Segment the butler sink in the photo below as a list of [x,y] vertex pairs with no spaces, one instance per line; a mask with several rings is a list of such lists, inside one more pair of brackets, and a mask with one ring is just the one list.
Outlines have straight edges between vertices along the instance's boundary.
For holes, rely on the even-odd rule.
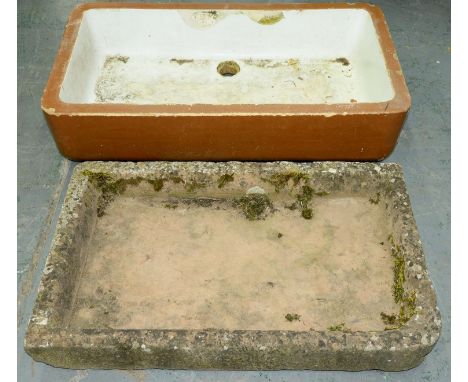
[[396,143],[410,104],[410,97],[383,14],[378,7],[367,4],[140,4],[96,3],[77,6],[70,16],[60,48],[42,99],[42,107],[60,151],[69,158],[77,160],[104,159],[146,160],[151,159],[191,160],[272,159],[308,159],[379,160],[389,155]]

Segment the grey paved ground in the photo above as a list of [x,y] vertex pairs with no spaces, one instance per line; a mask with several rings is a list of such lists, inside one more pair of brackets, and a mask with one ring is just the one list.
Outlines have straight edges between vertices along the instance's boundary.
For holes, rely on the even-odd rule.
[[395,151],[386,161],[397,162],[403,165],[416,218],[422,239],[432,279],[435,285],[443,320],[443,333],[434,350],[419,367],[406,372],[392,373],[373,371],[356,373],[299,371],[295,372],[206,372],[152,370],[135,372],[113,371],[81,371],[57,369],[35,362],[23,352],[22,342],[50,241],[50,234],[54,226],[70,171],[74,164],[62,158],[57,151],[40,110],[40,97],[58,46],[68,14],[77,1],[71,0],[18,0],[18,254],[18,380],[44,382],[67,381],[191,381],[195,380],[214,381],[252,380],[257,381],[307,380],[328,381],[448,381],[450,377],[450,1],[384,0],[375,1],[385,12],[413,100],[413,106]]

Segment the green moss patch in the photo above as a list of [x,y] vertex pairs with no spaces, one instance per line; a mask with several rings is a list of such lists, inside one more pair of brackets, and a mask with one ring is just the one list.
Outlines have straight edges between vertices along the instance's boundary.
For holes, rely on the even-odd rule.
[[304,219],[308,220],[312,219],[313,215],[313,213],[312,209],[308,208],[306,208],[302,210],[301,215]]
[[350,329],[346,327],[345,323],[339,323],[341,324],[333,325],[329,327],[328,328],[329,331],[335,331],[346,332],[350,332]]
[[314,189],[307,185],[303,185],[305,186],[302,186],[302,192],[296,196],[297,200],[298,203],[301,210],[301,216],[305,219],[310,220],[313,216],[313,212],[311,208],[310,209],[309,204],[312,200],[314,195]]
[[269,210],[271,210],[273,206],[270,200],[267,195],[263,194],[250,194],[242,197],[234,201],[234,206],[241,209],[245,217],[249,220],[261,220],[265,218]]
[[405,259],[401,251],[400,246],[396,244],[393,235],[389,235],[388,240],[391,246],[391,254],[394,260],[393,271],[393,279],[392,292],[395,303],[401,305],[398,314],[387,314],[383,312],[381,314],[381,318],[385,325],[387,325],[386,330],[398,329],[405,324],[415,315],[416,309],[416,291],[406,291],[404,285],[406,278],[406,266]]
[[164,185],[164,179],[146,179],[142,177],[115,179],[109,174],[101,172],[96,172],[85,170],[81,173],[87,177],[91,184],[101,191],[101,197],[98,203],[97,210],[97,216],[100,217],[104,215],[104,212],[110,202],[112,202],[117,195],[124,193],[128,185],[138,186],[143,181],[145,181],[153,186],[153,188],[156,192],[161,190]]
[[379,203],[381,198],[381,195],[378,191],[375,196],[376,197],[371,197],[369,198],[369,202],[372,204],[377,204]]
[[314,196],[327,196],[329,193],[325,191],[316,191],[309,185],[310,181],[310,177],[306,174],[301,172],[290,171],[292,172],[278,173],[274,174],[266,178],[262,178],[262,180],[274,186],[276,192],[278,193],[287,187],[297,187],[301,184],[301,192],[296,195],[296,201],[290,204],[285,205],[285,208],[292,210],[300,209],[302,218],[309,220],[313,218],[313,209],[309,206]]
[[285,319],[290,322],[297,321],[299,321],[301,316],[299,314],[293,313],[294,314],[289,313],[285,315]]

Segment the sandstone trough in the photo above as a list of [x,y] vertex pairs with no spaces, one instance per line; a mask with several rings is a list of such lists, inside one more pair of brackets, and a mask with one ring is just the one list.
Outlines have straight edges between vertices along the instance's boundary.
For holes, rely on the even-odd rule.
[[295,163],[107,162],[89,162],[78,165],[74,170],[40,286],[25,342],[26,351],[35,359],[55,366],[70,368],[89,368],[260,369],[404,370],[418,365],[438,340],[441,324],[434,291],[426,269],[422,249],[400,167],[394,164],[348,163],[341,162]]

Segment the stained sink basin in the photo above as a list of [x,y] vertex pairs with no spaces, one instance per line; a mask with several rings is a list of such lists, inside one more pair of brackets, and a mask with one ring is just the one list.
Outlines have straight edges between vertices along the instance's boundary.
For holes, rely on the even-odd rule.
[[89,162],[77,166],[72,177],[42,278],[37,299],[25,340],[25,349],[35,359],[58,367],[79,368],[272,369],[401,370],[416,366],[433,347],[440,333],[441,322],[400,167],[394,164],[372,164],[331,162],[295,164],[291,163],[109,162]]
[[79,160],[102,159],[192,159],[212,160],[247,159],[322,159],[373,160],[382,159],[393,150],[410,104],[410,97],[383,14],[378,7],[367,4],[143,4],[97,3],[80,5],[72,12],[42,100],[42,107],[60,151],[69,158]]

